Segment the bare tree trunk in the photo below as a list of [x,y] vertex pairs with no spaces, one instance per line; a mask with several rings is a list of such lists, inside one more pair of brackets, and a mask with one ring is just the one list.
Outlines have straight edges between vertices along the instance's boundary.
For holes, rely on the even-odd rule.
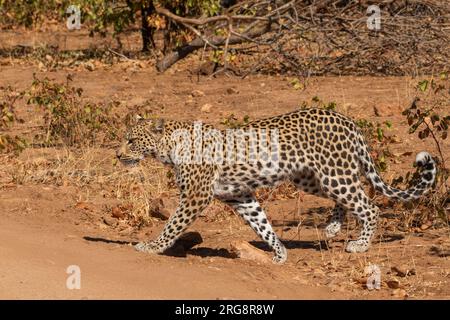
[[148,22],[148,18],[151,14],[155,12],[155,9],[152,1],[148,3],[143,2],[141,8],[141,31],[143,44],[142,51],[147,52],[151,49],[155,49],[154,36],[154,28],[150,27]]

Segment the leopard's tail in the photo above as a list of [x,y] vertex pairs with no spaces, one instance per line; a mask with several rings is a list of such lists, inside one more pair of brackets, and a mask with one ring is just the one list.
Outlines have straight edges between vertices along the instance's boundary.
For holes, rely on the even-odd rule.
[[430,190],[435,180],[436,174],[436,164],[431,155],[427,152],[423,151],[417,154],[415,162],[416,165],[421,172],[419,181],[412,187],[406,190],[401,190],[388,185],[383,181],[376,169],[373,159],[370,154],[366,145],[364,143],[364,147],[359,149],[359,157],[362,168],[365,175],[377,191],[382,192],[385,196],[402,201],[408,201],[416,199],[420,197],[425,193]]

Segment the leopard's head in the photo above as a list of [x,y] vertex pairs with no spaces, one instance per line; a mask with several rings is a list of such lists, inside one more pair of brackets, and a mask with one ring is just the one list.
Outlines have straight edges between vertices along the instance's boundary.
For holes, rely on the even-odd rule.
[[148,156],[155,156],[157,153],[157,144],[161,137],[164,127],[164,120],[160,119],[154,120],[155,119],[148,120],[137,117],[137,123],[128,130],[120,147],[116,153],[117,158],[125,165],[135,165]]

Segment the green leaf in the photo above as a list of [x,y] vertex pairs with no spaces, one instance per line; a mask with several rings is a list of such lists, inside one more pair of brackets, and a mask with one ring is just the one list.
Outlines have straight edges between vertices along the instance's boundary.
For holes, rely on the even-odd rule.
[[336,108],[337,104],[334,102],[329,102],[327,106],[326,107],[327,110],[336,110]]
[[298,78],[293,78],[290,82],[294,89],[296,90],[303,89],[304,87],[303,85]]
[[384,137],[384,133],[382,128],[380,127],[378,127],[377,130],[377,137],[378,141],[382,142],[380,141],[382,141]]
[[301,83],[297,83],[293,85],[293,87],[295,90],[299,90],[304,88],[304,87]]
[[386,127],[390,129],[391,127],[392,129],[392,122],[388,120],[386,121],[385,122]]
[[427,90],[429,82],[428,80],[423,80],[419,82],[418,86],[421,91],[424,92]]

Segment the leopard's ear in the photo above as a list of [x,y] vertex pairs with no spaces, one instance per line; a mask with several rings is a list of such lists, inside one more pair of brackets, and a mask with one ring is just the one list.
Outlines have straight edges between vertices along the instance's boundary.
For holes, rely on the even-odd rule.
[[134,125],[137,125],[145,121],[145,118],[143,117],[139,114],[135,114],[134,119],[131,120]]

